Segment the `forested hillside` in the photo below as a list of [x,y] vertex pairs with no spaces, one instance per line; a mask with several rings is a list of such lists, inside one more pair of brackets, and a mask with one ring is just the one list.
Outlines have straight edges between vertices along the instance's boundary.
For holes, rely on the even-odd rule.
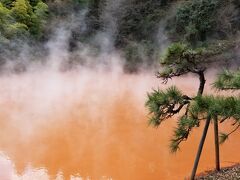
[[100,43],[95,41],[97,35],[105,33],[106,37],[110,42],[111,48],[115,48],[122,51],[127,60],[125,66],[128,71],[136,71],[141,64],[151,65],[155,62],[158,62],[162,52],[170,44],[174,42],[182,42],[191,47],[197,48],[207,47],[211,44],[216,43],[233,43],[238,40],[240,27],[240,2],[237,0],[174,0],[116,0],[112,1],[108,0],[65,0],[61,1],[53,0],[49,1],[35,0],[0,0],[0,49],[2,64],[7,59],[6,55],[12,54],[13,52],[9,53],[9,49],[17,54],[21,52],[21,45],[25,43],[37,45],[42,51],[45,48],[40,48],[51,36],[57,24],[51,23],[57,20],[62,23],[67,21],[67,17],[74,16],[77,20],[81,19],[81,23],[77,22],[74,26],[70,28],[71,34],[68,40],[70,51],[77,51],[79,42],[87,44],[97,52],[101,47]]

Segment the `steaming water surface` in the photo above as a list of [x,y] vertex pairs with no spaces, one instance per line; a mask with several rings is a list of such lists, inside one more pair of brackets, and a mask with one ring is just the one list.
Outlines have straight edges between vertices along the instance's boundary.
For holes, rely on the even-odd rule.
[[[201,129],[195,130],[188,141],[182,145],[181,151],[176,154],[170,154],[168,147],[173,128],[175,123],[173,118],[156,129],[147,126],[147,112],[143,106],[146,99],[146,92],[159,85],[160,81],[154,78],[153,73],[143,73],[132,75],[127,75],[120,72],[116,73],[79,69],[81,70],[61,73],[47,70],[34,73],[26,73],[15,75],[7,75],[0,77],[0,150],[3,152],[0,157],[0,180],[41,180],[70,178],[74,179],[89,178],[95,180],[103,179],[124,180],[136,180],[183,179],[190,173],[199,139],[201,135]],[[240,160],[240,155],[236,147],[240,147],[239,134],[234,134],[226,144],[221,147],[221,157],[223,165],[229,165]],[[208,136],[198,172],[214,167],[214,140],[211,126]],[[186,81],[177,81],[185,91],[195,90],[190,88],[194,79],[189,77]]]

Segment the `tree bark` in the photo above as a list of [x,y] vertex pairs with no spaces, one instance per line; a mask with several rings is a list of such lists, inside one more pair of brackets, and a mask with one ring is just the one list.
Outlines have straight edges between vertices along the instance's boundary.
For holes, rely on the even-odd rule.
[[210,122],[211,118],[212,117],[208,116],[206,121],[202,136],[200,142],[197,153],[195,160],[193,170],[192,168],[191,178],[189,179],[194,180],[196,173],[197,169],[201,154],[203,147],[206,137]]
[[214,131],[215,147],[215,156],[216,170],[219,171],[220,169],[220,160],[219,149],[219,145],[218,130],[218,123],[217,116],[214,116]]
[[202,95],[204,90],[206,80],[205,79],[204,71],[203,70],[198,72],[199,78],[200,83],[198,91],[198,95]]
[[[202,137],[200,141],[196,157],[195,156],[195,160],[191,175],[191,180],[194,180],[198,166],[198,165],[200,158],[202,150],[204,144],[208,129],[211,118],[212,117],[208,116],[203,132]],[[202,96],[204,89],[206,80],[205,79],[204,70],[200,70],[200,71],[194,73],[197,73],[199,77],[199,86],[197,95],[200,96]]]

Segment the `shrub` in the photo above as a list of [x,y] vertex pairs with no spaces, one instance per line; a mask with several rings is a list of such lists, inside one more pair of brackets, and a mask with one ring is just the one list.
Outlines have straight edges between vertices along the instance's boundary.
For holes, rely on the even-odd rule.
[[186,40],[192,43],[194,43],[199,40],[202,41],[206,40],[206,34],[214,30],[214,24],[216,23],[215,19],[215,15],[217,11],[218,4],[221,0],[194,0],[192,1],[188,1],[178,8],[177,10],[175,22],[175,29],[176,33],[183,35],[184,35],[185,39]]

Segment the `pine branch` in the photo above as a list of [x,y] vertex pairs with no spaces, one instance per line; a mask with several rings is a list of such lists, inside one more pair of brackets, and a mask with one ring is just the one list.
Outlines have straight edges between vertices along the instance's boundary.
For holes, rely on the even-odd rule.
[[149,120],[149,124],[155,126],[153,127],[158,127],[161,123],[163,121],[172,117],[180,112],[184,107],[190,103],[191,99],[191,98],[187,96],[182,94],[182,92],[178,90],[175,86],[172,86],[165,91],[157,90],[153,90],[153,92],[149,94],[148,95],[148,99],[145,105],[146,105],[147,108],[148,106],[149,112],[151,116]]
[[184,115],[178,121],[176,129],[174,131],[174,135],[172,139],[171,138],[170,149],[172,153],[173,153],[179,150],[179,146],[181,143],[182,142],[187,140],[190,133],[193,127],[197,127],[199,124],[199,120],[197,119],[192,119],[191,117]]
[[219,90],[239,90],[240,88],[240,71],[234,72],[230,72],[232,71],[225,70],[225,71],[218,75],[218,76],[217,80],[213,83],[213,87]]
[[240,127],[240,124],[238,124],[232,131],[227,134],[224,133],[220,133],[219,140],[220,138],[220,144],[222,144],[228,139],[230,135],[237,131]]

